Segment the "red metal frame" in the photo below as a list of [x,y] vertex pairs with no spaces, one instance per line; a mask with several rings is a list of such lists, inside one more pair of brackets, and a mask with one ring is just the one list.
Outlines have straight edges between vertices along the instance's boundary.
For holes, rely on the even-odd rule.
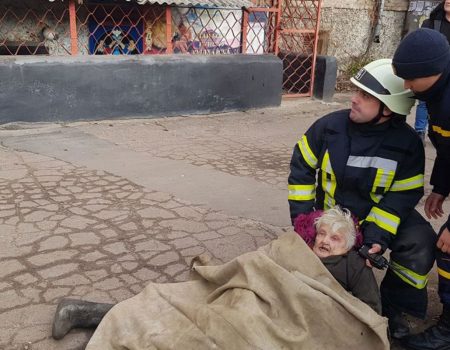
[[166,42],[167,48],[166,52],[167,54],[171,54],[173,53],[172,36],[172,17],[171,8],[170,6],[166,6],[166,12],[165,10],[166,16]]
[[248,17],[249,13],[247,9],[244,9],[243,11],[242,26],[242,32],[241,49],[241,53],[245,54],[247,51],[247,41],[248,21]]
[[[280,48],[283,45],[284,51],[281,57],[283,61],[283,88],[288,91],[283,94],[285,98],[312,96],[314,85],[314,75],[316,63],[318,38],[322,0],[297,0],[295,1],[283,0],[288,4],[296,3],[296,7],[288,6],[280,8],[280,22],[277,28],[277,55],[281,55]],[[308,92],[290,92],[294,89],[300,91],[307,87]],[[314,22],[314,27],[307,27],[310,22]],[[309,40],[312,35],[313,41],[305,45]],[[301,29],[296,26],[303,26]],[[310,11],[312,7],[315,11]]]
[[314,36],[313,60],[312,63],[312,74],[311,79],[310,96],[314,95],[313,94],[313,91],[315,79],[315,73],[314,75],[316,65],[317,53],[318,39],[319,35],[319,31],[321,16],[322,0],[318,0],[318,4],[317,17]]
[[281,22],[282,0],[277,0],[276,7],[276,17],[275,22],[276,20],[275,27],[275,44],[274,42],[275,48],[275,55],[278,55],[279,51],[279,39],[281,27]]
[[76,15],[75,0],[69,0],[69,14],[70,28],[71,50],[71,55],[77,55],[78,53],[78,38],[76,20]]

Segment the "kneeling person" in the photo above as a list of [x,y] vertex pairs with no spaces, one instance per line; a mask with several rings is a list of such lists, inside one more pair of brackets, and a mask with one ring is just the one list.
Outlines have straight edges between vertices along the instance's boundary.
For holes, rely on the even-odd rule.
[[404,80],[394,75],[391,59],[382,59],[370,63],[360,70],[350,81],[358,88],[351,100],[351,109],[334,112],[316,120],[295,145],[290,166],[291,170],[288,181],[290,213],[293,221],[299,214],[307,214],[318,209],[328,209],[336,205],[347,208],[361,220],[361,230],[364,236],[363,245],[367,247],[369,254],[382,254],[390,248],[390,262],[397,270],[388,269],[380,285],[383,315],[389,319],[389,329],[393,338],[402,338],[410,333],[409,324],[404,317],[405,313],[418,318],[425,318],[427,306],[427,275],[433,266],[435,254],[436,234],[431,226],[415,208],[424,193],[423,182],[425,159],[422,141],[415,132],[405,121],[414,103],[412,92],[404,88]]

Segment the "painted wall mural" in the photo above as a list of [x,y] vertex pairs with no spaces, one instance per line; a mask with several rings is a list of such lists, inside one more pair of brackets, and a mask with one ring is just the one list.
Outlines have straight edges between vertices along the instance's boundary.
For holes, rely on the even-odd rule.
[[119,55],[126,54],[128,55],[143,53],[143,38],[142,40],[143,26],[142,22],[131,25],[99,25],[93,21],[89,23],[90,36],[89,39],[89,53],[97,55],[105,55],[109,54],[114,55]]
[[[183,8],[179,7],[172,7],[172,40],[173,53],[178,54],[235,54],[241,52],[242,10],[217,9],[198,7]],[[165,53],[167,49],[166,19],[165,10],[161,8],[147,13],[145,17],[141,17],[135,21],[130,20],[125,23],[119,20],[112,21],[111,16],[105,12],[91,17],[89,24],[89,53],[96,55],[119,55],[148,54],[158,54]],[[247,34],[249,43],[246,53],[261,54],[265,49],[265,28],[267,24],[267,15],[264,13],[250,14]]]

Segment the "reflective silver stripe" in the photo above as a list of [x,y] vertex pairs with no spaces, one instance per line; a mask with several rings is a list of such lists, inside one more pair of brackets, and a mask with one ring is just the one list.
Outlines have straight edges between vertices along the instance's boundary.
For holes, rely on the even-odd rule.
[[333,208],[335,206],[335,202],[333,198],[328,195],[327,194],[325,201],[325,203],[326,207],[324,208],[328,209]]
[[[336,179],[330,162],[328,150],[324,154],[321,166],[322,174],[322,187],[324,191],[324,204],[325,210],[335,206],[335,201],[334,196],[336,188]],[[327,175],[331,176],[329,179]]]
[[377,157],[355,156],[349,156],[347,163],[347,166],[362,168],[368,168],[370,167],[380,169],[380,168],[386,171],[395,171],[397,167],[397,162],[393,160],[384,158]]
[[311,200],[315,198],[315,185],[313,184],[311,185],[288,185],[288,191],[289,189],[288,198],[290,200],[299,200],[297,201],[306,200]]
[[379,203],[384,197],[384,196],[380,194],[370,193],[370,195],[372,199],[375,203]]
[[[322,170],[324,170],[329,174],[335,175],[334,174],[334,173],[331,166],[331,162],[329,161],[329,157],[327,157],[326,162],[322,163]],[[325,161],[325,158],[324,159]]]
[[387,212],[377,207],[373,207],[366,219],[366,221],[373,222],[378,226],[395,235],[397,233],[397,229],[400,223],[400,218],[397,216]]
[[416,282],[414,284],[413,282],[406,278],[401,274],[394,270],[393,271],[403,280],[407,283],[418,289],[422,289],[427,285],[428,279],[427,274],[423,275],[421,275],[401,265],[394,261],[391,261],[392,265],[394,265],[396,269],[400,270],[410,278]]
[[289,195],[302,196],[309,196],[314,195],[314,189],[313,191],[309,190],[289,190]]
[[372,218],[375,219],[375,223],[376,223],[380,222],[390,226],[391,227],[397,227],[397,222],[396,222],[379,214],[374,212],[371,212],[368,217],[368,218]]
[[[380,176],[380,180],[378,186],[380,187],[384,187],[384,188],[388,186],[388,182],[390,185],[390,183],[392,180],[394,175],[393,172],[383,172]],[[390,179],[391,181],[389,181]]]
[[403,191],[422,187],[424,184],[424,176],[421,174],[418,175],[407,179],[395,181],[389,190],[394,191]]
[[311,195],[315,192],[308,190],[302,190],[304,191],[296,190],[289,190],[289,195],[295,195],[302,196]]

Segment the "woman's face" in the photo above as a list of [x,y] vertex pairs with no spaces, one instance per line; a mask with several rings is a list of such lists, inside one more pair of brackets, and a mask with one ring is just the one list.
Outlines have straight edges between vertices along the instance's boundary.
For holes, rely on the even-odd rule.
[[347,253],[347,242],[346,235],[341,232],[332,232],[329,225],[324,224],[317,228],[317,233],[314,244],[313,249],[314,253],[320,258],[324,258],[329,256],[340,255]]

